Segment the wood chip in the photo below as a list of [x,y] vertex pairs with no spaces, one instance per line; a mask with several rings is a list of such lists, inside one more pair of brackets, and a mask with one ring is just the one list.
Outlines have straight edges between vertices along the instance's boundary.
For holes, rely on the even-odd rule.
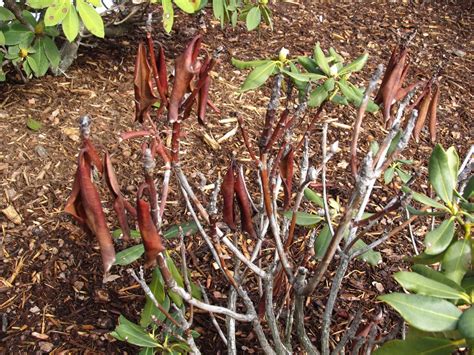
[[10,205],[6,208],[2,210],[2,213],[12,222],[18,225],[21,224],[22,219],[20,215],[15,209],[14,207]]

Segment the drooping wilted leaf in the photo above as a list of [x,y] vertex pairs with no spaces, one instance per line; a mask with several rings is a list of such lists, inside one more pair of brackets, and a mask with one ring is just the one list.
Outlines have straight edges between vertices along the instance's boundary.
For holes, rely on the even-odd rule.
[[149,113],[151,107],[158,99],[153,90],[152,79],[152,71],[149,64],[144,44],[140,42],[138,49],[135,65],[134,81],[135,103],[135,120],[143,124],[144,119]]

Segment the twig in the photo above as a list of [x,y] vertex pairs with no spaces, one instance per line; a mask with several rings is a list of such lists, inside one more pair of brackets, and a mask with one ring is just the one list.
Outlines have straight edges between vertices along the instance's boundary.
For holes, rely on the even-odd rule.
[[345,346],[355,335],[357,331],[362,320],[362,308],[359,308],[356,313],[354,317],[348,330],[346,331],[341,339],[331,354],[332,355],[338,355],[342,353]]
[[[215,317],[213,313],[210,313],[211,320],[218,333],[218,334],[226,346],[227,344],[228,346],[228,341],[223,332]],[[200,287],[201,291],[204,301],[209,304],[210,303],[205,289],[201,284]]]
[[334,230],[332,224],[327,198],[326,177],[326,173],[327,167],[325,162],[327,155],[327,144],[328,124],[324,122],[323,126],[322,149],[323,158],[322,169],[322,183],[323,201],[325,217],[328,226],[332,237],[334,235]]

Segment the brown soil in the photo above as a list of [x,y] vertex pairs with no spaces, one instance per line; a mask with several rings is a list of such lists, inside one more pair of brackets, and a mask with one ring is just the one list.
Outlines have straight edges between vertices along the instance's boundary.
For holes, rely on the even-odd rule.
[[[93,137],[96,144],[107,149],[112,155],[123,190],[130,199],[140,178],[139,143],[118,143],[118,134],[134,128],[133,71],[136,42],[145,35],[138,30],[130,37],[95,43],[95,48],[82,48],[78,59],[65,77],[50,76],[24,84],[0,84],[0,136],[1,210],[12,205],[21,217],[21,224],[15,224],[1,213],[0,262],[0,349],[7,353],[30,353],[47,349],[77,353],[136,353],[136,348],[114,340],[106,334],[115,328],[119,313],[136,321],[144,302],[143,292],[122,267],[112,272],[120,276],[117,280],[103,285],[100,257],[96,242],[83,233],[62,210],[71,189],[78,150],[78,118],[86,113],[93,118]],[[248,33],[241,27],[222,30],[217,22],[210,19],[210,9],[205,17],[206,28],[200,27],[198,17],[179,16],[172,36],[163,35],[158,25],[155,38],[164,45],[168,58],[174,58],[197,31],[202,31],[208,51],[224,45],[224,52],[214,71],[211,98],[222,111],[220,116],[210,110],[210,125],[205,129],[192,122],[186,123],[182,165],[193,184],[199,185],[201,171],[211,181],[226,168],[230,156],[248,157],[237,134],[223,142],[217,150],[211,149],[203,140],[203,132],[218,138],[235,127],[235,123],[220,123],[237,110],[247,122],[253,137],[261,126],[269,88],[241,95],[236,91],[246,75],[230,65],[230,58],[251,59],[273,56],[284,46],[295,56],[309,53],[317,40],[325,48],[332,46],[352,59],[367,50],[370,55],[369,64],[358,76],[361,80],[369,78],[378,63],[386,63],[392,47],[400,35],[417,28],[418,34],[410,47],[413,63],[411,74],[427,77],[442,63],[442,90],[439,111],[439,142],[446,147],[454,145],[462,158],[473,143],[473,44],[472,29],[474,24],[471,1],[459,1],[440,4],[385,4],[375,3],[330,5],[285,3],[274,6],[275,31],[265,29]],[[343,330],[347,320],[347,312],[364,301],[365,319],[370,320],[383,309],[384,319],[379,325],[382,334],[388,332],[397,321],[397,316],[376,303],[375,297],[396,287],[389,275],[403,266],[402,257],[413,253],[409,239],[402,235],[380,247],[385,262],[375,269],[358,261],[353,264],[351,277],[346,278],[335,313],[334,331]],[[328,177],[334,184],[332,193],[344,201],[348,196],[349,167],[341,168],[347,166],[350,131],[339,124],[351,125],[355,117],[355,110],[330,107],[323,119],[332,119],[330,141],[339,140],[342,151],[330,167]],[[197,314],[195,326],[202,332],[200,343],[212,354],[223,346],[205,314]],[[420,145],[412,144],[404,156],[416,160],[413,169],[426,176],[426,160],[432,148],[425,131]],[[366,149],[369,141],[383,137],[381,116],[367,115],[361,140],[361,149]],[[205,264],[210,259],[206,249],[197,238],[191,248],[202,267],[218,280],[217,274]],[[246,325],[238,340],[251,352],[258,349]],[[215,303],[224,302],[227,286],[217,281],[211,288],[219,291],[210,295]],[[166,220],[167,225],[183,220],[182,210],[170,207]],[[27,129],[28,117],[40,121],[43,126],[36,132]],[[315,306],[323,302],[328,290],[325,286],[313,301]],[[385,187],[379,184],[375,196],[381,201],[386,199]],[[180,198],[176,190],[171,190],[171,207],[176,206]],[[416,189],[427,191],[426,179],[418,178]],[[196,279],[206,284],[206,275],[197,273]],[[317,336],[319,325],[315,323],[310,335]],[[117,228],[116,222],[110,213],[110,227]],[[425,227],[419,222],[414,227],[417,232]],[[390,223],[399,221],[402,216],[396,216]]]

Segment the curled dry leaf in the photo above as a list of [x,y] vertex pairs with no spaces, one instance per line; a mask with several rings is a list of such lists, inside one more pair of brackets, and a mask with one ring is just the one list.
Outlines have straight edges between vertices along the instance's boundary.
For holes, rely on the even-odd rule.
[[430,103],[429,110],[429,117],[430,115],[429,124],[429,129],[431,142],[433,143],[436,141],[437,119],[437,108],[439,100],[440,93],[440,89],[438,85],[435,86],[433,97]]
[[87,151],[86,157],[95,167],[102,175],[102,171],[103,173],[102,159],[89,138],[83,138],[82,147],[84,149]]
[[199,34],[191,41],[184,52],[175,60],[175,79],[169,102],[168,113],[168,118],[171,123],[176,122],[178,119],[179,109],[183,98],[189,87],[190,83],[194,76],[200,71],[201,67],[200,62],[196,60],[200,50],[201,38]]
[[223,180],[222,186],[223,206],[223,220],[232,230],[236,230],[235,220],[234,205],[234,194],[235,172],[235,163],[236,162],[232,161]]
[[244,180],[242,172],[235,167],[236,175],[234,186],[235,195],[239,206],[241,219],[241,228],[252,237],[256,238],[257,236],[253,223],[252,218],[251,206]]
[[136,109],[135,112],[135,120],[143,124],[144,117],[148,117],[151,106],[159,99],[153,92],[152,73],[147,57],[146,50],[143,42],[140,42],[135,64],[134,82],[135,104]]
[[148,184],[142,184],[139,189],[137,195],[137,216],[140,233],[144,244],[146,261],[145,262],[145,267],[152,267],[156,265],[158,255],[165,250],[161,240],[161,238],[151,217],[151,212],[149,203],[142,198],[145,189],[148,189]]
[[71,195],[66,203],[65,211],[75,217],[88,233],[95,235],[100,247],[104,272],[107,273],[110,269],[115,260],[115,252],[111,235],[107,225],[105,215],[103,211],[98,192],[91,179],[91,168],[90,157],[86,158],[88,151],[84,149],[79,153],[78,167]]
[[206,76],[203,86],[199,89],[198,100],[198,120],[200,124],[205,125],[207,124],[206,115],[206,111],[208,99],[209,90],[211,82],[211,80],[210,76]]
[[416,142],[418,143],[420,134],[426,120],[431,99],[431,89],[428,89],[419,105],[419,110],[418,117],[414,130],[414,137]]

